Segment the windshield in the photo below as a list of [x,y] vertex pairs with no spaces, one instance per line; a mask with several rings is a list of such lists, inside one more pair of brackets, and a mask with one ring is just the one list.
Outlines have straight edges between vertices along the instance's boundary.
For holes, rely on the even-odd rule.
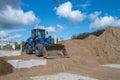
[[38,29],[34,29],[33,31],[32,29],[32,37],[35,38],[36,37],[41,38],[45,38],[45,30]]

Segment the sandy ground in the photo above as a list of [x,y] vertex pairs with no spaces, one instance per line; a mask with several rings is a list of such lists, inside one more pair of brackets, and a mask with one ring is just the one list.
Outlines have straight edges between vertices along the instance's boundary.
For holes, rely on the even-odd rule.
[[96,79],[88,77],[81,76],[76,74],[66,73],[61,73],[54,75],[49,75],[41,76],[29,77],[33,80],[99,80],[97,79]]
[[[95,37],[91,39],[81,40],[71,40],[60,42],[65,45],[67,51],[70,58],[49,59],[47,59],[47,63],[45,66],[41,66],[29,68],[17,69],[14,68],[13,71],[15,72],[6,75],[0,76],[0,80],[31,80],[30,77],[38,76],[43,75],[50,75],[63,72],[76,74],[84,76],[86,76],[101,80],[120,80],[120,69],[118,68],[113,68],[101,66],[103,65],[112,63],[113,64],[120,64],[120,56],[119,58],[120,52],[119,53],[120,48],[120,44],[116,44],[120,41],[120,29],[109,28],[105,33],[98,38],[95,39]],[[34,59],[38,60],[45,59],[42,57],[37,57],[33,54],[29,55],[27,55],[24,53],[23,52],[21,56],[13,57],[3,57],[4,60],[22,59]],[[117,31],[117,35],[116,33]],[[113,40],[110,40],[111,39]]]
[[[82,64],[77,61],[73,60],[70,59],[72,58],[68,58],[64,59],[58,59],[46,60],[48,61],[47,64],[48,65],[35,67],[23,69],[14,69],[14,72],[7,75],[0,76],[0,80],[30,80],[30,77],[38,76],[43,75],[49,75],[58,73],[62,72],[66,72],[70,73],[79,74],[83,76],[87,76],[102,80],[119,80],[120,78],[120,69],[114,68],[102,67],[104,66],[98,65],[80,65]],[[31,55],[32,58],[35,55]],[[7,61],[7,58],[6,59]]]
[[[58,73],[63,72],[71,73],[80,75],[85,76],[87,76],[101,80],[119,80],[120,78],[120,69],[114,68],[110,68],[101,66],[100,64],[95,61],[94,60],[94,64],[92,61],[89,61],[89,57],[87,58],[88,57],[83,57],[83,58],[79,56],[79,53],[77,56],[77,54],[73,56],[72,55],[71,53],[70,58],[66,58],[52,59],[48,60],[47,58],[47,65],[43,66],[34,67],[30,68],[16,69],[14,67],[14,72],[7,75],[0,76],[0,80],[30,80],[30,77],[38,76],[43,75],[49,75]],[[22,53],[22,56],[14,57],[4,57],[5,60],[18,59],[22,59],[20,58],[25,59],[35,59],[39,60],[40,59],[44,59],[41,57],[37,57],[33,54],[34,55],[27,55],[24,53]],[[83,59],[85,60],[83,62],[82,58]],[[84,51],[83,49],[81,53]]]

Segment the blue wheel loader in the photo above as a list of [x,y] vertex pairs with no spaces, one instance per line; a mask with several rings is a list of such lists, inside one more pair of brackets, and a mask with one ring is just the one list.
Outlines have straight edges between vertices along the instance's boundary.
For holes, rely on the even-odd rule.
[[51,41],[51,36],[47,37],[45,36],[49,33],[44,29],[33,29],[31,32],[31,37],[28,38],[25,44],[25,48],[26,54],[36,53],[34,54],[39,57],[42,56],[45,58],[59,58],[64,57],[68,58],[68,54],[67,53],[64,45],[60,44],[52,44]]

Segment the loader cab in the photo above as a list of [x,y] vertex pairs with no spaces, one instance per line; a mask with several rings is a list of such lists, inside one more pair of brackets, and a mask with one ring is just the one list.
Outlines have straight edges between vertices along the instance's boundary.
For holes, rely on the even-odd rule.
[[33,29],[31,33],[31,35],[33,39],[36,38],[45,38],[45,30],[43,29]]

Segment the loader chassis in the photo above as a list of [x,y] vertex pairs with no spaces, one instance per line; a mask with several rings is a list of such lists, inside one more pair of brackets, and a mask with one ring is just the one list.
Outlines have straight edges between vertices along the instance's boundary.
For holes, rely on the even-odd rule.
[[35,53],[36,56],[42,56],[46,58],[57,58],[64,57],[68,57],[66,50],[64,45],[60,44],[51,44],[51,37],[49,36],[50,37],[46,37],[46,33],[48,33],[43,29],[33,29],[31,32],[31,37],[28,38],[25,44],[25,49],[27,54],[34,53]]

